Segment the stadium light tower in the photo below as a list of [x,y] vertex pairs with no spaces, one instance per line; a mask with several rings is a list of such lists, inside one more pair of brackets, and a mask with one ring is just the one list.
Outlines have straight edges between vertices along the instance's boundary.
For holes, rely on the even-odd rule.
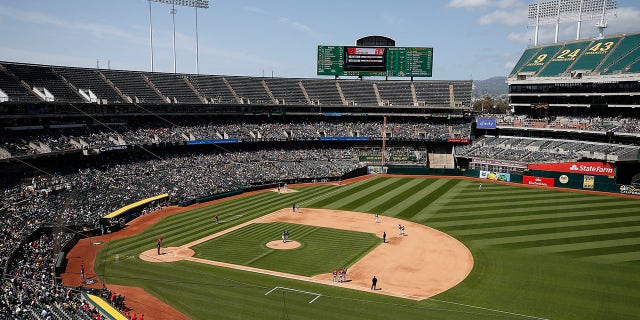
[[563,22],[570,22],[577,21],[576,41],[580,38],[581,21],[586,20],[594,20],[598,19],[598,14],[600,21],[595,25],[599,30],[599,36],[603,37],[603,32],[606,27],[605,17],[609,11],[617,9],[617,0],[542,0],[529,5],[528,12],[529,26],[535,26],[534,46],[538,44],[539,25],[556,24],[555,33],[555,43],[558,43],[559,24]]
[[196,38],[196,69],[199,74],[199,51],[198,34],[197,11],[198,8],[202,8],[207,9],[209,6],[209,0],[149,0],[149,11],[150,33],[151,64],[151,70],[153,73],[153,50],[151,8],[151,2],[156,2],[168,4],[173,5],[169,13],[172,14],[173,28],[173,72],[176,73],[177,66],[176,57],[176,46],[175,23],[175,15],[177,14],[177,10],[175,8],[176,5],[181,6],[194,7],[196,11],[195,10]]

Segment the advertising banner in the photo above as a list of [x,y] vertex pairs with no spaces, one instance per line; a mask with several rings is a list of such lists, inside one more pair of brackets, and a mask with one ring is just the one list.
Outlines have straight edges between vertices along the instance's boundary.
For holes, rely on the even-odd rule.
[[198,145],[217,144],[234,143],[238,143],[240,139],[234,138],[230,138],[232,139],[215,139],[199,140],[195,140],[187,141],[187,145]]
[[319,140],[322,141],[369,141],[370,139],[370,137],[319,137]]
[[496,119],[482,118],[478,118],[476,122],[477,124],[477,129],[496,129]]
[[454,143],[468,143],[470,142],[470,138],[449,138],[448,137],[447,142]]
[[635,195],[639,195],[640,197],[640,187],[638,187],[631,185],[621,185],[620,188],[620,193],[625,194]]
[[377,166],[368,166],[367,168],[368,174],[374,174],[387,173],[387,167]]
[[532,176],[525,176],[527,175],[523,176],[523,184],[529,185],[533,185],[550,187],[554,187],[555,183],[554,179],[553,178],[549,178]]
[[530,164],[528,165],[528,169],[533,170],[538,170],[560,172],[582,174],[601,175],[610,177],[614,176],[614,169],[612,165],[605,162],[565,162],[563,163],[552,163]]
[[483,179],[494,180],[499,181],[503,181],[507,182],[511,181],[509,173],[494,172],[490,171],[486,171],[482,170],[483,171],[479,171],[479,177]]
[[596,177],[592,176],[585,175],[583,181],[583,188],[588,189],[594,189],[594,184],[595,180],[593,179]]

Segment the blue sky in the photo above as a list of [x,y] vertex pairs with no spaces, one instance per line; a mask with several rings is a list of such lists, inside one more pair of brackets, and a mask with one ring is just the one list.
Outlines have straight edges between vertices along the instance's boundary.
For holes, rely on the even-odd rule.
[[[507,74],[525,49],[532,41],[534,28],[527,25],[527,5],[532,1],[514,0],[447,0],[435,1],[413,0],[325,0],[321,1],[299,0],[219,0],[210,2],[210,9],[198,9],[198,30],[200,73],[211,74],[290,77],[316,77],[316,53],[318,45],[354,45],[356,39],[368,35],[383,35],[396,39],[396,46],[422,46],[434,48],[434,66],[432,79],[470,79],[479,80]],[[31,63],[87,67],[95,67],[98,59],[101,68],[150,71],[149,24],[149,2],[145,0],[0,0],[0,60]],[[153,2],[152,9],[154,55],[154,71],[173,72],[172,25],[170,5]],[[195,8],[177,7],[176,22],[177,73],[196,73]],[[618,8],[608,19],[606,34],[640,32],[640,0],[617,0]],[[576,32],[575,22],[560,25],[560,40],[573,40]],[[553,42],[554,26],[544,26],[540,32],[540,42]],[[596,36],[595,20],[582,23],[582,37]]]

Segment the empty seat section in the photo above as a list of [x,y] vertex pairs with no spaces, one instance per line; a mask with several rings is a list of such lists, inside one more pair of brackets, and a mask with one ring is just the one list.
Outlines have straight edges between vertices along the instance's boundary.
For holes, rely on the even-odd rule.
[[555,56],[558,51],[563,45],[549,45],[551,46],[542,47],[521,69],[520,73],[537,73],[551,58]]
[[626,67],[638,59],[638,54],[640,51],[640,47],[636,47],[635,49],[631,51],[626,55],[620,58],[609,66],[607,68],[602,74],[617,74],[627,72]]
[[539,47],[533,47],[525,50],[523,54],[520,59],[514,67],[510,75],[510,76],[514,76],[517,72],[519,72],[522,67],[542,48]]
[[454,100],[458,103],[462,104],[462,106],[471,106],[472,98],[472,88],[473,86],[472,81],[452,81],[454,89]]
[[413,106],[413,100],[411,90],[411,83],[408,81],[380,81],[376,83],[380,96],[383,101],[389,101],[389,105],[394,105]]
[[415,81],[414,84],[416,91],[417,99],[419,103],[423,102],[428,105],[435,106],[450,106],[449,82],[439,81]]
[[635,35],[626,36],[615,46],[613,50],[605,59],[599,67],[597,71],[604,73],[608,73],[610,71],[608,69],[610,65],[614,63],[619,59],[627,54],[631,51],[635,50],[640,44],[640,34],[633,34]]
[[123,102],[122,99],[110,85],[99,75],[97,70],[92,69],[61,67],[56,67],[54,70],[65,78],[78,89],[89,89],[96,95],[98,99],[105,99],[110,103],[119,102]]
[[629,66],[627,72],[632,73],[640,73],[640,59]]
[[224,77],[229,83],[238,96],[243,99],[245,103],[249,102],[255,104],[271,104],[273,103],[267,93],[261,82],[262,78],[248,77]]
[[215,103],[235,103],[237,102],[232,94],[224,82],[223,78],[220,76],[198,75],[188,75],[187,77],[191,83],[201,95],[202,95],[209,101]]
[[571,68],[571,70],[586,70],[593,71],[612,50],[622,37],[618,37],[606,38],[592,41],[586,49],[585,49]]
[[300,79],[274,78],[266,78],[265,81],[273,95],[280,103],[291,104],[307,104],[307,101],[298,83],[299,83]]
[[327,105],[343,105],[343,103],[339,93],[337,89],[335,80],[328,80],[320,79],[316,80],[308,79],[303,81],[304,87],[313,103],[317,103]]
[[158,95],[147,83],[140,72],[130,71],[101,70],[102,73],[124,94],[128,96],[135,101],[136,96],[139,103],[158,103],[165,102]]
[[25,81],[31,88],[36,87],[44,87],[54,96],[55,101],[78,102],[82,102],[83,100],[79,94],[71,90],[71,89],[60,76],[54,73],[52,67],[48,66],[42,66],[22,64],[4,64],[5,68],[16,76],[20,80]]
[[344,96],[347,101],[354,101],[358,105],[378,105],[378,100],[377,100],[373,86],[373,82],[368,81],[352,80],[345,80],[339,82]]
[[174,99],[179,103],[201,103],[201,101],[189,86],[184,81],[182,75],[163,73],[146,73],[147,76],[156,87],[164,96],[169,98],[173,103]]
[[40,100],[30,93],[15,80],[11,77],[0,70],[0,89],[9,96],[9,101],[22,102],[35,102]]

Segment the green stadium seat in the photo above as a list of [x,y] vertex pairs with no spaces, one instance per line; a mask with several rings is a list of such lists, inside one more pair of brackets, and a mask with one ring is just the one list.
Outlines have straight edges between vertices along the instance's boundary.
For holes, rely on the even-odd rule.
[[522,68],[520,71],[522,73],[530,73],[537,74],[558,52],[564,45],[549,45],[541,48],[538,53],[533,56]]
[[572,66],[571,66],[569,71],[586,70],[592,72],[615,47],[622,37],[616,36],[592,41],[580,55]]
[[537,53],[538,53],[541,48],[542,47],[531,47],[533,48],[528,48],[523,54],[520,59],[514,67],[511,73],[510,72],[510,76],[515,76],[522,67]]
[[638,59],[638,54],[640,51],[640,47],[636,47],[634,50],[630,51],[624,56],[620,58],[615,62],[608,67],[601,74],[613,74],[622,73],[626,72],[626,67]]
[[631,51],[635,50],[640,44],[640,34],[632,34],[624,37],[613,50],[597,68],[595,71],[603,73],[610,74],[617,70],[610,68],[617,60],[624,56]]
[[565,73],[567,69],[585,49],[589,43],[589,41],[578,41],[580,42],[568,43],[560,50],[553,57],[539,72],[537,75],[541,77],[559,76]]

